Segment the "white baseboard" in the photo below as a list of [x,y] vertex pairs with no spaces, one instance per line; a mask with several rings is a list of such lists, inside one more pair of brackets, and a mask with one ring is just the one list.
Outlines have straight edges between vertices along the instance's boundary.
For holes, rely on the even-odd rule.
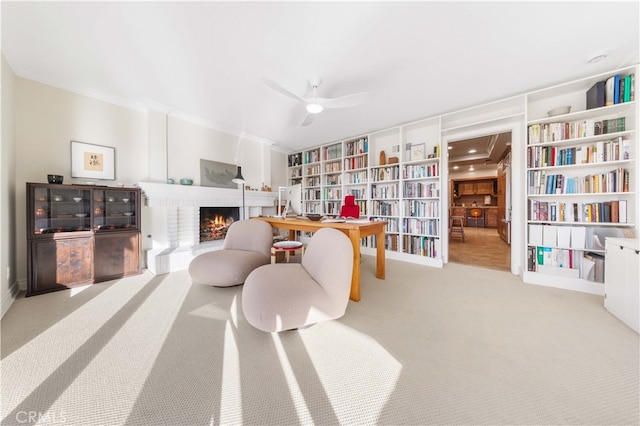
[[9,290],[6,295],[2,298],[0,308],[0,318],[2,318],[16,299],[20,292],[20,288],[18,282],[14,282],[9,286]]

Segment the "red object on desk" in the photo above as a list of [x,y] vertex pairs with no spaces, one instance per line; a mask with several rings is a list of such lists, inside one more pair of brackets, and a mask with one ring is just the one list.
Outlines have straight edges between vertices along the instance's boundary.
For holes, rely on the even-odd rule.
[[344,204],[341,208],[340,215],[342,217],[349,218],[347,217],[354,218],[359,218],[359,207],[355,203],[355,196],[351,195],[345,196],[345,200]]

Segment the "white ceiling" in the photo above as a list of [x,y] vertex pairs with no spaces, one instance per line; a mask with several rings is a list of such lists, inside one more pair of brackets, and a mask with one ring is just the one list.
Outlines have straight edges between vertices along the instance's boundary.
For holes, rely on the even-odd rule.
[[[112,101],[190,116],[219,129],[269,141],[284,150],[300,149],[382,129],[639,62],[639,5],[637,1],[533,2],[123,2],[2,2],[2,51],[16,75]],[[295,94],[304,96],[310,75],[322,76],[319,97],[336,97],[363,91],[373,92],[374,98],[365,105],[347,109],[326,110],[308,127],[299,126],[306,114],[303,105],[264,86],[262,77],[274,80]],[[586,61],[602,51],[609,56],[594,65]]]

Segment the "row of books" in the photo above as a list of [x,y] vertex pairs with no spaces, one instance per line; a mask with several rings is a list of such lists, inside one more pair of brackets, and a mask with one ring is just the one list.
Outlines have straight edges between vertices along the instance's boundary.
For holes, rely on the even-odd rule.
[[604,243],[606,238],[636,238],[635,228],[600,227],[596,226],[573,226],[542,224],[528,224],[528,246],[539,246],[590,251],[604,251],[605,248]]
[[600,120],[588,119],[580,120],[569,122],[558,122],[533,124],[528,127],[528,145],[534,144],[563,141],[566,140],[583,138],[612,133],[625,131],[626,123],[626,118],[622,116],[617,118]]
[[603,81],[596,82],[586,93],[586,101],[587,109],[595,108],[633,101],[635,98],[635,77],[633,73],[625,76],[617,74]]
[[368,138],[361,138],[359,139],[345,142],[345,156],[350,156],[359,154],[363,154],[368,152]]
[[439,163],[432,163],[430,164],[409,165],[403,167],[403,178],[406,179],[422,178],[429,177],[439,177]]
[[305,181],[305,186],[308,187],[319,187],[321,183],[320,177],[307,177]]
[[374,200],[372,206],[372,214],[380,216],[399,216],[399,207],[397,202],[393,202]]
[[600,222],[607,223],[627,223],[628,217],[627,204],[627,200],[615,200],[600,202],[553,202],[533,200],[529,200],[528,219],[534,221],[575,222],[596,223]]
[[366,184],[368,181],[367,172],[365,169],[364,171],[349,173],[347,175],[348,179],[347,183],[350,184]]
[[413,236],[405,235],[403,238],[403,252],[411,254],[414,254],[432,258],[437,258],[441,249],[441,242],[439,238],[419,236]]
[[320,150],[321,149],[317,148],[312,150],[303,152],[303,156],[304,164],[307,164],[319,162],[321,158],[320,155]]
[[383,199],[391,199],[399,197],[398,189],[397,185],[391,185],[387,184],[385,185],[373,185],[371,189],[371,194],[372,198]]
[[373,182],[392,180],[398,180],[400,175],[399,167],[383,167],[379,168],[372,172]]
[[440,213],[440,202],[435,200],[431,201],[411,200],[406,200],[403,202],[404,214],[405,216],[418,217],[422,218],[431,217],[439,217]]
[[325,201],[324,206],[324,213],[330,215],[335,215],[339,214],[341,205],[341,201]]
[[407,218],[403,220],[403,233],[413,234],[433,236],[439,236],[439,220],[435,219],[422,220],[413,218]]
[[368,164],[368,156],[356,156],[358,157],[344,158],[344,170],[352,170],[366,168]]
[[324,199],[327,200],[341,200],[342,198],[342,191],[339,189],[325,189],[324,192]]
[[330,163],[326,163],[325,166],[325,173],[333,173],[340,172],[342,171],[341,164],[340,162],[332,162]]
[[527,155],[527,167],[532,168],[571,165],[587,164],[626,160],[630,159],[630,140],[618,137],[609,141],[600,141],[588,146],[571,147],[563,148],[548,146],[533,146],[528,148]]
[[404,198],[418,198],[435,197],[439,197],[440,190],[439,189],[439,185],[436,183],[410,182],[405,182],[404,187]]
[[328,161],[326,160],[331,160],[340,158],[342,155],[342,148],[341,144],[333,144],[335,145],[328,146],[323,148],[323,160]]
[[586,280],[600,283],[604,283],[604,256],[597,253],[585,252],[568,249],[563,249],[544,247],[528,247],[527,266],[529,271],[573,278],[581,278]]
[[304,199],[308,201],[317,200],[317,201],[321,200],[321,191],[317,189],[306,189],[304,195]]
[[356,200],[360,199],[364,199],[366,196],[366,190],[364,189],[359,189],[351,188],[347,193],[354,196]]
[[543,171],[539,170],[531,170],[527,172],[528,178],[528,195],[545,194],[583,194],[598,193],[629,192],[629,171],[623,168],[618,168],[608,172],[583,176],[584,177],[571,177],[561,174],[547,174]]
[[309,176],[320,175],[321,171],[321,169],[319,165],[314,165],[316,166],[308,166],[306,169],[306,175]]
[[341,185],[342,179],[340,174],[336,175],[329,175],[325,176],[325,180],[324,185],[326,186],[330,186]]

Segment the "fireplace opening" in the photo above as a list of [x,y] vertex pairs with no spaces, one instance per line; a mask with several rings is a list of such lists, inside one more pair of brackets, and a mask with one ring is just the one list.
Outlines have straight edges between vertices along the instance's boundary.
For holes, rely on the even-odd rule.
[[233,222],[239,220],[239,207],[200,207],[200,242],[211,241],[224,239],[228,228]]

